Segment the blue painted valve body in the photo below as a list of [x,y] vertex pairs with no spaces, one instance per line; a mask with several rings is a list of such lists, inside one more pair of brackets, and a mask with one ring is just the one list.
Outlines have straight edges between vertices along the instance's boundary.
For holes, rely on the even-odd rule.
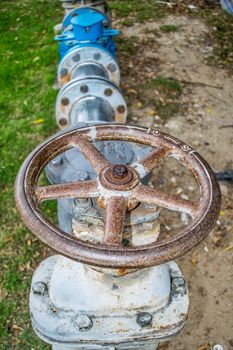
[[60,58],[61,60],[72,48],[88,44],[99,45],[104,48],[108,50],[115,57],[115,44],[113,40],[113,37],[118,35],[118,31],[111,28],[111,26],[108,16],[94,8],[86,7],[82,8],[77,8],[70,12],[65,18],[62,25],[62,33],[56,36],[55,40],[60,42],[59,46]]

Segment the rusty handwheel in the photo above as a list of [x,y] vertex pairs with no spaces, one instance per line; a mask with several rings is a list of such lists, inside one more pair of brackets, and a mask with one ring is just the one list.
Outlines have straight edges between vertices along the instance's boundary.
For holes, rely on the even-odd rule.
[[[21,167],[16,182],[15,196],[18,209],[26,225],[39,239],[58,252],[76,261],[96,266],[112,268],[141,268],[161,264],[184,254],[208,235],[217,220],[220,211],[221,197],[218,183],[212,170],[202,157],[190,147],[179,140],[162,132],[141,127],[114,124],[108,125],[90,126],[71,130],[54,136],[34,150]],[[78,239],[72,235],[68,235],[55,226],[45,218],[39,207],[40,202],[53,199],[64,198],[86,198],[89,197],[98,197],[99,202],[105,209],[105,232],[102,244],[96,245]],[[156,205],[180,212],[187,212],[191,217],[191,222],[182,231],[170,238],[147,245],[132,247],[123,247],[122,242],[126,210],[130,210],[130,204],[136,201]],[[142,184],[141,179],[154,169],[160,161],[169,156],[173,156],[184,164],[194,175],[200,190],[200,200],[196,203],[154,189]],[[40,187],[37,184],[39,175],[48,163],[57,156],[67,150],[76,146],[90,162],[98,175],[98,180]],[[129,167],[124,165],[113,165],[95,148],[93,141],[113,140],[135,142],[155,148],[146,157]]]

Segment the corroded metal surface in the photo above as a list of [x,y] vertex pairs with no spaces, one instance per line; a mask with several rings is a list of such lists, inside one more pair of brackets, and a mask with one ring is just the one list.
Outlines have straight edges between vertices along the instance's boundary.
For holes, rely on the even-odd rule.
[[[32,286],[38,283],[45,283],[48,287],[47,293],[43,295],[34,294],[33,287],[30,294],[30,307],[33,327],[40,337],[48,343],[66,345],[72,349],[99,350],[115,349],[120,350],[148,350],[151,343],[176,335],[183,327],[188,315],[189,301],[187,287],[180,270],[174,262],[141,270],[126,276],[118,277],[97,272],[87,266],[74,262],[61,256],[54,256],[45,260],[38,268],[33,277]],[[80,332],[77,328],[76,322],[81,315],[91,319],[91,329]],[[151,321],[149,325],[145,319],[146,313],[150,315]]]
[[[27,227],[44,242],[59,252],[77,261],[103,267],[118,268],[140,268],[160,264],[171,260],[184,254],[208,235],[217,220],[220,211],[221,197],[218,183],[212,170],[203,158],[193,149],[176,138],[156,130],[147,129],[140,127],[115,124],[111,125],[102,125],[71,130],[54,136],[36,149],[27,159],[20,170],[16,183],[16,204]],[[75,184],[70,184],[57,191],[53,186],[51,191],[47,188],[42,190],[37,187],[37,180],[42,170],[51,160],[66,150],[77,146],[85,156],[102,179],[107,180],[102,171],[112,166],[93,145],[92,141],[115,140],[135,142],[153,147],[157,150],[129,168],[137,174],[138,182],[131,187],[131,181],[123,188],[117,185],[111,189],[110,185],[106,186],[102,180],[95,183],[85,182],[82,190]],[[56,198],[85,196],[85,185],[86,187],[86,197],[99,196],[107,210],[107,221],[105,233],[105,240],[102,245],[95,245],[67,235],[58,228],[52,225],[43,215],[38,206],[40,200],[48,197]],[[169,209],[188,213],[192,218],[190,224],[178,234],[163,241],[137,247],[126,247],[119,245],[125,212],[125,203],[132,199],[165,207]],[[145,186],[139,181],[159,163],[158,162],[166,156],[172,156],[181,161],[194,175],[200,190],[200,200],[196,203],[179,198]],[[114,206],[121,213],[120,217],[114,211]],[[111,227],[111,214],[113,224]]]

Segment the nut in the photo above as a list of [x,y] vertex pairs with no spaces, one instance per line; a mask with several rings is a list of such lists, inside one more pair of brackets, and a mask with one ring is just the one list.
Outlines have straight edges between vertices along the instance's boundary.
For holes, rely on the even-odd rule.
[[97,52],[98,53],[94,53],[93,58],[96,60],[100,60],[101,58],[101,54]]
[[61,101],[62,105],[66,106],[69,105],[70,101],[67,97],[64,97],[64,99],[63,97]]
[[64,118],[60,118],[59,120],[59,124],[62,126],[64,126],[68,124],[68,121]]
[[93,322],[89,316],[85,315],[82,315],[78,316],[74,324],[74,325],[78,330],[79,331],[86,331],[90,330],[93,326]]
[[106,88],[104,92],[105,96],[111,96],[113,93],[112,89],[110,88]]
[[114,165],[112,171],[113,177],[117,179],[121,179],[127,176],[128,174],[128,170],[127,166],[123,165],[119,165],[121,164],[117,165]]
[[117,69],[116,65],[112,63],[111,62],[108,66],[108,68],[112,73],[116,71]]
[[84,84],[84,86],[83,84],[80,88],[80,91],[83,93],[87,93],[88,91],[88,86]]
[[174,288],[179,289],[183,289],[185,286],[185,281],[183,277],[175,277],[172,279],[172,283],[174,287]]
[[117,108],[118,113],[124,113],[126,111],[126,107],[123,105],[119,105]]
[[66,68],[62,68],[60,72],[60,76],[63,77],[67,76],[68,74],[68,69]]
[[137,322],[141,327],[145,327],[150,326],[153,320],[153,316],[149,313],[146,312],[142,312],[137,315]]
[[76,62],[80,61],[80,57],[81,59],[80,54],[75,54],[72,58],[73,61]]
[[43,282],[37,282],[32,285],[32,290],[33,294],[42,296],[46,294],[48,291],[48,289],[47,284],[46,284]]

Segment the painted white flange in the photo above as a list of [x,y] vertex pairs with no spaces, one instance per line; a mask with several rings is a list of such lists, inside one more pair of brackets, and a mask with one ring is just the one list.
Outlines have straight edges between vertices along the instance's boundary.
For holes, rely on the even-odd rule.
[[125,123],[127,116],[127,107],[126,102],[121,91],[117,86],[110,82],[106,79],[102,78],[87,78],[83,79],[75,79],[66,84],[60,91],[57,97],[56,108],[56,119],[58,124],[60,128],[71,126],[71,117],[73,112],[74,114],[76,109],[79,102],[83,102],[85,98],[95,97],[100,98],[104,101],[110,104],[114,112],[114,121],[120,123]]

